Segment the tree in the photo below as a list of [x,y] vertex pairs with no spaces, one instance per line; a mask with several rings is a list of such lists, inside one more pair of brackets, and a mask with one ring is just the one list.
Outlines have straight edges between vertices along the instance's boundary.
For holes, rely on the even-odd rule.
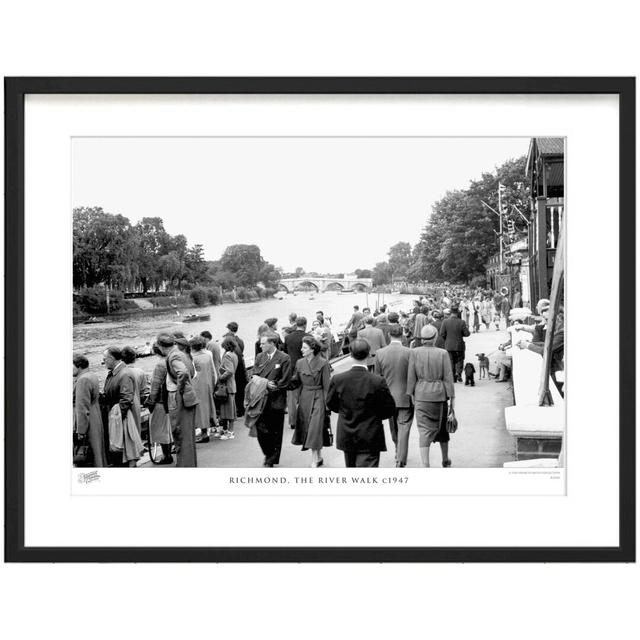
[[493,173],[484,173],[480,180],[472,181],[468,189],[447,192],[444,197],[433,205],[431,214],[427,221],[419,243],[414,250],[408,274],[414,280],[447,280],[455,282],[468,282],[473,278],[484,274],[489,257],[499,250],[497,235],[500,218],[482,203],[498,210],[498,182],[505,186],[502,198],[505,228],[511,218],[520,233],[524,232],[522,220],[513,207],[518,207],[524,214],[528,205],[528,189],[525,176],[525,156],[514,160],[508,160]]
[[373,283],[374,286],[381,285],[391,283],[392,273],[388,262],[378,262],[374,268],[372,273]]
[[406,278],[407,273],[411,264],[412,256],[412,251],[410,243],[406,242],[398,242],[390,248],[388,253],[389,259],[389,265],[393,278]]
[[297,267],[295,270],[295,277],[299,277],[303,275],[304,275],[305,271],[302,267]]
[[365,278],[372,278],[372,271],[368,269],[356,269],[354,272],[355,274],[358,279]]
[[133,227],[135,240],[139,247],[138,268],[138,276],[143,287],[143,292],[146,293],[151,286],[158,290],[162,280],[159,259],[165,253],[170,240],[169,234],[165,231],[162,219],[158,217],[145,217]]
[[196,285],[202,284],[208,282],[208,265],[204,258],[204,252],[202,244],[197,244],[187,250],[185,257],[185,263],[187,276],[190,282]]
[[264,260],[257,245],[247,245],[240,244],[227,247],[220,260],[220,270],[234,274],[237,286],[252,287],[259,282],[263,283],[265,287],[272,285],[278,281],[280,277],[274,266]]
[[101,207],[80,207],[73,210],[73,284],[78,287],[88,287],[103,284],[113,287],[122,287],[132,284],[137,276],[139,251],[129,220],[123,216],[106,213]]

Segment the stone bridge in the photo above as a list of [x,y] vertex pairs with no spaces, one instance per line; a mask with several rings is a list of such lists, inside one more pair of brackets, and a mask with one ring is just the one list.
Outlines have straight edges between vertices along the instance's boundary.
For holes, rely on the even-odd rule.
[[292,292],[300,288],[306,288],[313,287],[319,292],[334,290],[345,290],[368,291],[372,288],[372,278],[358,278],[349,276],[341,279],[318,277],[308,277],[302,276],[297,278],[285,278],[280,280],[278,287],[281,290]]

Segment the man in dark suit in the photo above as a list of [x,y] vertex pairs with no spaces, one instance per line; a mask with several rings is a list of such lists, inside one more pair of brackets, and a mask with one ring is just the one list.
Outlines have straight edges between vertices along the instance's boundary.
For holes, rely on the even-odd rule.
[[389,418],[391,434],[393,441],[396,446],[396,467],[405,467],[407,461],[409,437],[410,430],[414,415],[414,408],[411,398],[407,393],[407,379],[410,349],[402,345],[401,339],[403,331],[399,324],[390,326],[390,344],[377,352],[375,360],[375,373],[380,375],[385,379],[395,403],[396,408],[393,416]]
[[462,371],[465,355],[465,348],[464,337],[469,337],[470,333],[467,325],[459,316],[459,311],[452,309],[451,315],[442,322],[440,330],[440,336],[444,341],[444,347],[449,354],[450,359],[455,382],[462,382]]
[[336,442],[336,447],[344,452],[346,467],[379,467],[380,451],[386,451],[386,447],[382,420],[392,417],[395,411],[395,404],[386,382],[382,377],[368,371],[366,361],[369,355],[369,344],[365,339],[357,338],[350,345],[351,356],[356,362],[350,370],[336,375],[332,378],[327,396],[327,405],[331,411],[339,413]]
[[275,333],[270,332],[261,336],[260,341],[261,352],[255,359],[253,370],[253,374],[267,379],[267,399],[262,413],[256,423],[258,440],[265,458],[263,463],[264,467],[271,467],[279,463],[283,434],[284,412],[287,403],[286,391],[291,379],[292,371],[290,357],[276,347],[280,337]]
[[[297,362],[302,356],[301,347],[303,338],[309,335],[306,330],[307,328],[307,319],[302,316],[296,318],[295,324],[296,326],[295,330],[287,334],[284,341],[285,351],[290,359],[292,372],[295,371],[295,366]],[[297,407],[301,387],[296,387],[298,388],[287,391],[287,408],[289,424],[291,428],[295,427]]]

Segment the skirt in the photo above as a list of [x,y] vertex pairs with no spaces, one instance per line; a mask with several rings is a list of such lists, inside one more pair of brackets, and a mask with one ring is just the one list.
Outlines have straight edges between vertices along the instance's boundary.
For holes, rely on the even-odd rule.
[[426,447],[435,442],[449,442],[450,438],[447,428],[447,420],[448,410],[447,401],[436,402],[422,401],[416,401],[415,406],[416,418],[419,436],[419,447]]

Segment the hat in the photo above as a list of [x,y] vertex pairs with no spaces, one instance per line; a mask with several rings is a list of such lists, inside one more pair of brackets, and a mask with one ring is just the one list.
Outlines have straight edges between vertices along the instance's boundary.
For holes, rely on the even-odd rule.
[[425,340],[429,340],[435,338],[437,335],[437,328],[432,325],[425,325],[421,330],[421,338]]

